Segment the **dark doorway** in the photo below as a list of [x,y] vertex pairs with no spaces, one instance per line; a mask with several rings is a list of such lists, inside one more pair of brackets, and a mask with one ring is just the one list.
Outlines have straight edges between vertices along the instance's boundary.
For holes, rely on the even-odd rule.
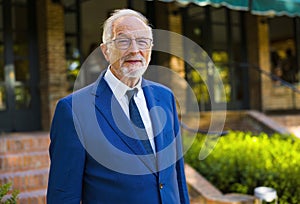
[[0,2],[0,13],[1,17],[0,24],[0,41],[1,45],[0,50],[0,131],[28,131],[39,130],[41,127],[40,116],[40,106],[39,97],[38,78],[39,74],[38,70],[37,49],[37,42],[35,18],[35,0],[4,0]]

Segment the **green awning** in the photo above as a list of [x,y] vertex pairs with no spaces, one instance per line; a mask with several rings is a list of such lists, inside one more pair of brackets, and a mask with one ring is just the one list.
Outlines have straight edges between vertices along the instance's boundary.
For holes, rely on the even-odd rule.
[[279,15],[277,16],[283,15],[292,16],[290,17],[296,16],[300,16],[300,0],[252,0],[252,2],[251,13],[261,15]]
[[[221,6],[225,6],[231,9],[240,10],[248,10],[249,7],[248,0],[175,0],[175,1],[185,5],[191,3],[198,4],[196,5],[202,6],[211,5],[217,7]],[[160,1],[167,2],[174,2],[174,0],[162,0]]]
[[293,17],[296,16],[300,16],[300,0],[162,0],[160,1],[167,2],[173,2],[175,1],[185,5],[188,4],[193,3],[198,5],[201,6],[211,5],[217,7],[221,6],[225,6],[231,9],[238,10],[246,10],[251,11],[252,14],[263,15],[276,15],[278,16],[285,15]]

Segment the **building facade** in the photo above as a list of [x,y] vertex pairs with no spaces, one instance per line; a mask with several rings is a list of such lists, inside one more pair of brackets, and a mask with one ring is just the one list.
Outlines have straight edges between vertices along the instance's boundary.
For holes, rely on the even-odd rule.
[[[79,70],[95,47],[101,43],[101,30],[103,22],[114,9],[129,7],[137,10],[146,15],[155,29],[162,29],[174,32],[187,37],[203,48],[214,62],[214,66],[210,67],[205,64],[198,63],[204,74],[200,76],[180,58],[166,53],[154,52],[151,63],[165,66],[175,71],[187,81],[192,88],[197,98],[201,112],[211,110],[211,104],[221,108],[225,103],[227,108],[232,110],[255,109],[263,111],[286,110],[300,110],[300,94],[285,86],[278,78],[282,79],[299,89],[300,31],[300,17],[269,15],[255,15],[246,10],[237,10],[221,5],[217,6],[213,5],[200,6],[195,4],[183,5],[177,2],[170,3],[158,1],[142,1],[138,0],[124,1],[114,0],[103,2],[92,0],[81,1],[77,0],[1,0],[0,5],[1,16],[0,21],[1,56],[0,63],[0,131],[22,131],[49,130],[50,123],[57,100],[71,92]],[[214,80],[214,70],[219,72],[224,86],[225,94],[219,95],[218,86]],[[197,53],[185,49],[183,44],[179,42],[174,42],[170,40],[170,44],[174,43],[176,47],[186,53],[192,52],[197,62]],[[179,90],[176,86],[182,86],[175,81],[170,84],[175,92]],[[188,103],[190,97],[181,93],[181,97]]]

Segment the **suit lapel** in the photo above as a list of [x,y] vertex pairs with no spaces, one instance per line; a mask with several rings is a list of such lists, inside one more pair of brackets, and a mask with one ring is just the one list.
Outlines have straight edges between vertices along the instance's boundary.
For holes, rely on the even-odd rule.
[[154,138],[157,153],[156,156],[157,164],[157,168],[158,170],[162,170],[162,168],[160,164],[163,164],[163,156],[165,156],[159,153],[159,152],[165,148],[165,144],[167,144],[167,138],[164,137],[164,134],[166,122],[166,116],[164,112],[162,101],[161,102],[159,94],[156,89],[155,91],[153,87],[154,86],[149,85],[147,81],[144,80],[143,84],[142,84],[145,97],[147,102],[148,110],[149,110],[152,124],[153,132],[155,139]]
[[161,92],[152,85],[145,79],[143,84],[142,82],[143,89],[151,119],[155,141],[156,151],[157,169],[159,173],[159,177],[163,179],[169,176],[172,171],[169,167],[176,162],[176,148],[174,145],[176,144],[173,126],[170,122],[170,118],[168,118],[168,107],[166,107],[165,101],[161,100],[164,96],[161,95]]
[[[140,140],[133,139],[132,137],[128,137],[135,135],[137,139],[137,137],[135,132],[131,125],[129,120],[122,109],[119,103],[113,94],[107,83],[104,79],[102,74],[98,80],[97,87],[98,88],[94,88],[94,94],[96,95],[95,100],[95,104],[96,108],[102,115],[110,126],[118,136],[134,154],[138,156],[143,162],[153,173],[157,170],[155,166],[149,157],[145,156],[147,153],[142,144]],[[130,153],[132,152],[127,152]]]
[[155,138],[155,142],[156,150],[157,152],[161,150],[163,144],[162,142],[162,138],[159,138],[157,137],[161,132],[163,128],[161,125],[163,123],[159,122],[161,121],[159,110],[160,106],[161,108],[160,100],[157,94],[158,93],[154,94],[154,91],[152,86],[148,84],[148,82],[144,80],[142,84],[142,86],[146,101],[148,109],[150,114],[150,118],[152,123],[153,133]]

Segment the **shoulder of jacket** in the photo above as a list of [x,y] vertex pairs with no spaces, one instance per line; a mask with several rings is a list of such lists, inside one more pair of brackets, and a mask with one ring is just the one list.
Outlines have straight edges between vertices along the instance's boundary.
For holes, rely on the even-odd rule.
[[173,94],[172,90],[168,87],[164,85],[163,84],[148,80],[144,79],[143,87],[144,86],[150,86],[150,87],[155,89],[163,93],[166,93]]

